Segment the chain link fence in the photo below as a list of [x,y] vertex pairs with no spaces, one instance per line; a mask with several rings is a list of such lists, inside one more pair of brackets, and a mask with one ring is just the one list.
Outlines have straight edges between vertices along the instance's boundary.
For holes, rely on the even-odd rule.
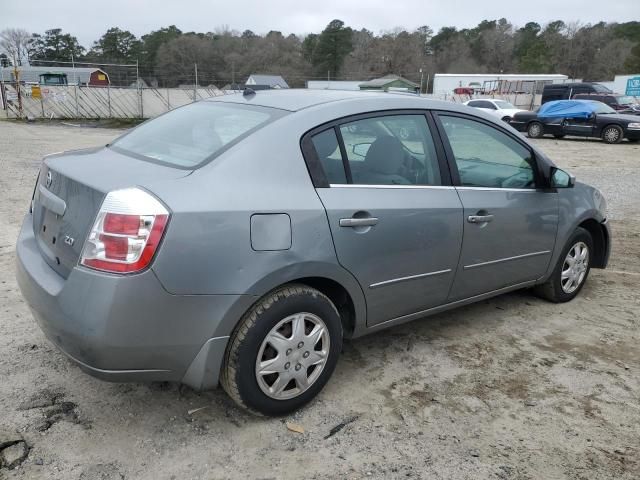
[[124,119],[151,118],[183,105],[202,99],[232,93],[214,88],[195,87],[191,88],[108,87],[68,85],[55,86],[43,85],[27,85],[11,83],[0,83],[0,94],[3,108],[7,118],[22,118],[79,119]]

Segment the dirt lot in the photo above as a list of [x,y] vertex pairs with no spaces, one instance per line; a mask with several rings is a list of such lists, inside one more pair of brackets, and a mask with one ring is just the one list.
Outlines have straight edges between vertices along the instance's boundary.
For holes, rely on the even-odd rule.
[[[602,189],[608,201],[616,241],[609,270],[593,272],[581,295],[570,304],[552,305],[521,291],[347,343],[333,379],[315,402],[293,416],[282,419],[255,418],[237,409],[220,390],[201,394],[172,385],[110,384],[88,377],[53,348],[38,329],[20,295],[14,277],[14,246],[22,216],[26,210],[42,155],[68,148],[103,144],[119,133],[114,130],[0,123],[0,442],[23,440],[2,451],[6,461],[18,463],[26,444],[29,456],[14,469],[0,468],[0,476],[10,479],[303,478],[361,478],[640,479],[640,188],[640,146],[628,144],[609,146],[596,141],[544,139],[536,142],[562,166]],[[304,434],[287,431],[286,421],[304,426]]]

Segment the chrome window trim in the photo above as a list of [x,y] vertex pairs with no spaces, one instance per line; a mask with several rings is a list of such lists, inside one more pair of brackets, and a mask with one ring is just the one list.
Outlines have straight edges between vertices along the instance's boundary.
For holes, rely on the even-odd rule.
[[[432,185],[434,186],[426,185],[395,185],[373,184],[330,184],[329,187],[332,188],[363,188],[386,189],[441,189],[452,190],[456,188],[452,186],[448,186],[444,185],[440,186]],[[320,188],[325,188],[323,187],[317,187]]]
[[369,288],[372,289],[393,284],[411,280],[434,276],[452,272],[452,269],[445,269],[421,274],[397,278],[375,283],[370,285]]
[[466,190],[489,191],[496,191],[519,192],[536,192],[540,189],[532,188],[512,188],[490,187],[485,187],[463,186],[456,186],[455,188],[458,190]]
[[542,251],[529,253],[521,255],[503,258],[495,260],[468,265],[466,265],[462,268],[465,270],[471,269],[484,266],[491,265],[504,262],[515,260],[542,255],[551,254],[551,250]]

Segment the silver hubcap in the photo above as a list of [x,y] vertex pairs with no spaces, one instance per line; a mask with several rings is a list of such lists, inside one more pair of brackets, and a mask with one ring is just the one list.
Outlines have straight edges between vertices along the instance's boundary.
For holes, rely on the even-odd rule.
[[620,133],[618,129],[614,128],[608,128],[605,133],[605,137],[607,141],[614,142],[618,140]]
[[540,133],[541,128],[540,125],[536,124],[530,125],[529,132],[532,137],[538,136]]
[[561,285],[564,292],[569,294],[574,292],[582,283],[586,275],[589,263],[589,251],[587,245],[582,242],[578,242],[570,249],[564,261],[561,274]]
[[257,382],[261,389],[267,396],[279,400],[289,399],[298,396],[309,388],[319,377],[324,368],[329,353],[330,343],[329,333],[324,321],[314,314],[303,312],[287,317],[274,326],[267,335],[262,343],[257,357],[255,370]]

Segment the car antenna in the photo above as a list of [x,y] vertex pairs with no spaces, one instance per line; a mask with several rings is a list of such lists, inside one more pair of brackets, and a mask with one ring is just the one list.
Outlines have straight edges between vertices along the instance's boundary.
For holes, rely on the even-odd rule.
[[257,93],[251,88],[245,88],[243,92],[243,96],[249,96],[254,95]]

